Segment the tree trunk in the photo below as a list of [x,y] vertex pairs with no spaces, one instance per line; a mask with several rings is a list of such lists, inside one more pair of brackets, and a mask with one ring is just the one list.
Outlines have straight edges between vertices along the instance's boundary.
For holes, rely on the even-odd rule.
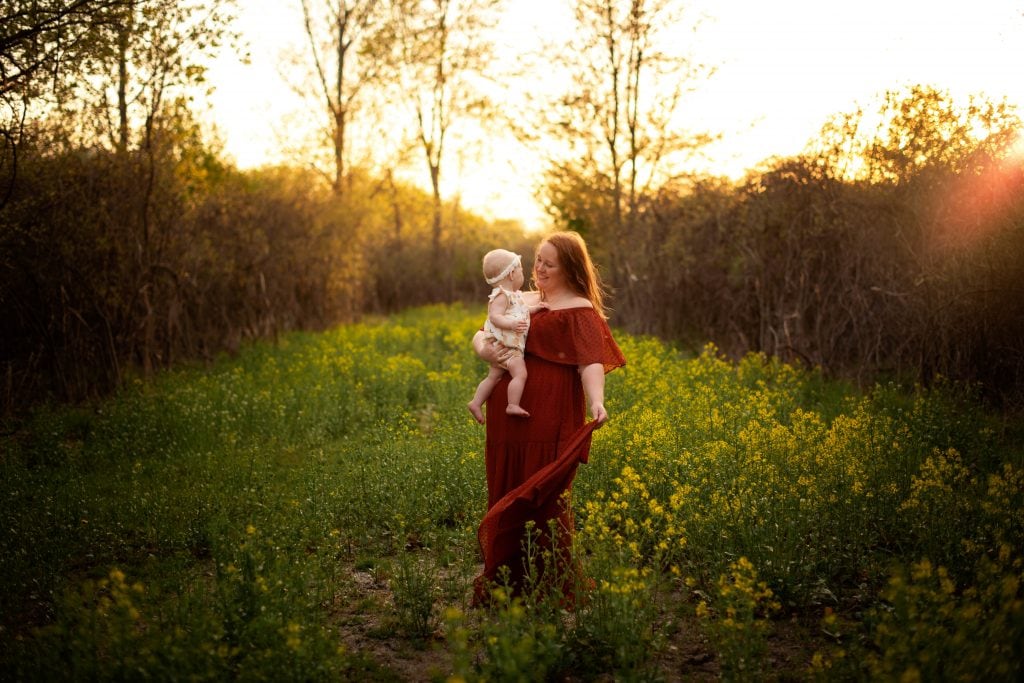
[[127,83],[128,79],[127,66],[127,55],[129,34],[127,28],[121,28],[118,39],[118,86],[117,90],[118,102],[118,137],[116,141],[116,149],[119,156],[124,157],[128,149],[129,130],[127,108]]

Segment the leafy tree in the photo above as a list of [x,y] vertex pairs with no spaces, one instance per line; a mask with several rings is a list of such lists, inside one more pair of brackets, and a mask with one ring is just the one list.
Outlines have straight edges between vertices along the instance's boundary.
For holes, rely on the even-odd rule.
[[962,172],[971,170],[979,158],[999,159],[1017,141],[1021,123],[1014,107],[1005,101],[993,101],[981,95],[971,95],[963,102],[955,100],[948,92],[924,84],[885,91],[874,108],[857,107],[854,111],[835,115],[823,127],[818,139],[812,142],[810,152],[818,157],[824,173],[840,178],[861,179],[876,183],[904,184],[925,174],[936,171]]
[[162,307],[181,298],[181,279],[173,275],[172,258],[183,199],[178,163],[192,146],[204,146],[191,110],[192,98],[203,84],[206,60],[234,37],[229,28],[231,1],[127,0],[111,10],[113,41],[86,57],[81,77],[71,91],[75,97],[61,104],[62,124],[70,127],[69,137],[83,146],[108,148],[117,162],[107,171],[116,177],[111,184],[119,189],[106,199],[104,217],[100,223],[102,239],[119,255],[115,260],[121,270],[117,281],[129,294],[117,304],[114,317],[139,320],[129,345],[147,373],[165,355],[158,347],[159,336],[156,326],[163,315]]
[[12,93],[27,94],[38,94],[47,82],[51,85],[58,82],[64,71],[78,69],[82,59],[95,53],[110,36],[115,11],[125,4],[125,0],[9,0],[0,11],[0,92],[6,96]]
[[16,174],[17,148],[30,110],[39,115],[43,99],[50,102],[61,97],[69,81],[82,70],[86,59],[106,49],[113,38],[114,14],[125,0],[8,0],[0,10],[0,168],[7,180],[0,207],[10,196]]
[[79,133],[84,142],[104,142],[122,155],[134,148],[149,148],[162,116],[180,103],[190,103],[205,80],[206,62],[221,48],[236,41],[237,37],[229,28],[233,0],[124,0],[111,11],[113,39],[105,48],[88,55],[84,64],[85,77],[74,87],[81,111],[76,112],[81,122]]

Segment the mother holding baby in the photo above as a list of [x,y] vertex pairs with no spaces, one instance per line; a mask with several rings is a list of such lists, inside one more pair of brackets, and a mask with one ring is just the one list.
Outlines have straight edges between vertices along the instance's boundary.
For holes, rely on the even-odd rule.
[[[600,280],[583,239],[575,232],[557,232],[544,238],[537,249],[533,271],[535,291],[523,292],[528,307],[543,303],[547,306],[532,315],[524,356],[529,377],[520,404],[530,417],[506,414],[508,373],[492,391],[486,405],[486,471],[489,507],[478,533],[485,567],[475,584],[475,603],[488,602],[490,586],[505,580],[519,593],[530,570],[523,548],[528,523],[533,522],[536,536],[531,543],[554,559],[554,565],[535,567],[542,579],[553,583],[571,600],[576,577],[570,555],[573,522],[565,492],[569,490],[578,463],[588,461],[591,433],[609,418],[604,403],[605,374],[626,362],[606,323]],[[473,344],[478,356],[492,364],[507,360],[507,350],[478,331]],[[588,404],[592,421],[584,424]]]

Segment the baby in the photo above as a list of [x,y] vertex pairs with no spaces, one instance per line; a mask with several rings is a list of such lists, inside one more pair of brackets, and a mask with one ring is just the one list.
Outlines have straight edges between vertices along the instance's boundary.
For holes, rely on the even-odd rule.
[[487,376],[478,384],[474,397],[466,406],[479,423],[484,424],[483,405],[507,369],[511,377],[508,387],[508,397],[507,414],[526,417],[530,414],[519,405],[528,375],[524,358],[526,336],[530,322],[530,314],[548,306],[543,303],[530,307],[525,304],[521,290],[525,277],[521,263],[521,256],[504,249],[489,251],[483,258],[483,270],[486,282],[494,287],[489,297],[488,316],[484,326],[485,334],[513,351],[514,355],[500,366],[492,365]]

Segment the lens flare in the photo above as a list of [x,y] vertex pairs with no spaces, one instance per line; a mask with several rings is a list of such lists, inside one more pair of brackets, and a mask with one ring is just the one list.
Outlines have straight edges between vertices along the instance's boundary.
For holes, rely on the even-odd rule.
[[1006,225],[1007,218],[1024,189],[1024,134],[1001,160],[992,160],[982,168],[961,174],[952,184],[945,188],[943,200],[936,203],[935,223],[937,229],[935,246],[948,249],[970,249],[997,235]]
[[1011,148],[1008,155],[1008,159],[1011,164],[1019,165],[1024,164],[1024,130],[1022,130],[1018,136],[1016,143]]

